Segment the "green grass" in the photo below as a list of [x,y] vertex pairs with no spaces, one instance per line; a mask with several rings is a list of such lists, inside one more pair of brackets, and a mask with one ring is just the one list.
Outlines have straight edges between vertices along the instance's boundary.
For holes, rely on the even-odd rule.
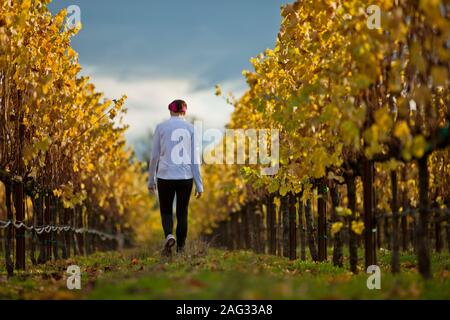
[[[350,273],[347,268],[338,268],[329,263],[316,263],[308,261],[291,261],[276,256],[260,255],[245,251],[231,252],[208,248],[200,243],[194,243],[183,256],[175,256],[169,260],[160,258],[156,246],[149,246],[121,252],[98,253],[88,257],[77,257],[64,261],[53,262],[42,266],[32,267],[25,272],[18,273],[11,279],[7,280],[4,269],[0,264],[0,299],[450,299],[450,261],[448,253],[433,254],[432,259],[434,276],[432,280],[424,281],[417,272],[416,257],[411,253],[401,254],[401,274],[395,276],[389,273],[390,252],[385,250],[378,252],[378,261],[382,271],[381,290],[367,290],[366,283],[368,275],[361,270],[356,276]],[[69,291],[66,287],[65,269],[72,264],[80,265],[82,272],[82,291]],[[349,261],[345,260],[346,267]]]

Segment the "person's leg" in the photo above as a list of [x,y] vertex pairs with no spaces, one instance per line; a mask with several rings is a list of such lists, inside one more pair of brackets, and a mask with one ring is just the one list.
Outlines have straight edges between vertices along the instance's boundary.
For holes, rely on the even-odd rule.
[[177,222],[176,237],[177,235],[177,251],[181,251],[184,247],[187,235],[188,223],[188,208],[190,197],[192,192],[193,184],[193,180],[192,179],[188,180],[181,180],[177,181],[177,186],[176,190],[177,200],[176,208]]
[[158,179],[157,185],[160,208],[162,223],[165,235],[166,238],[173,233],[173,204],[175,193],[175,186],[173,181]]

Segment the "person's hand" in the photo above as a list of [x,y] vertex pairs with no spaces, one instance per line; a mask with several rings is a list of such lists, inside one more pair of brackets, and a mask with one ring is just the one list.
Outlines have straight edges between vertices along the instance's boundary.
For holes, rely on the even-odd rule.
[[156,194],[156,185],[150,185],[149,184],[148,189],[151,195],[152,193],[152,195]]
[[202,196],[203,192],[196,192],[195,195],[196,199],[200,199]]

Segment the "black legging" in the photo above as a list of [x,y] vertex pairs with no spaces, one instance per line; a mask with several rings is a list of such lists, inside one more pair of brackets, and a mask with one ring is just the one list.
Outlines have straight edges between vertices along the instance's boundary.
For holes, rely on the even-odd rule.
[[193,185],[193,179],[185,180],[170,180],[158,179],[157,183],[162,221],[164,231],[166,238],[169,234],[173,234],[173,202],[176,193],[176,206],[177,226],[176,230],[177,246],[180,249],[184,247],[187,235],[188,223],[188,207]]

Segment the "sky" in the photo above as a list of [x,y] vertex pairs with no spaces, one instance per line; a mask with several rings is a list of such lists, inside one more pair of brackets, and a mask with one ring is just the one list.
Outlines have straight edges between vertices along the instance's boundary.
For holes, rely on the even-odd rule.
[[249,59],[269,48],[273,48],[281,20],[280,8],[288,0],[99,0],[53,0],[49,7],[53,13],[74,4],[80,8],[82,29],[72,42],[73,47],[79,54],[79,61],[83,69],[82,74],[90,76],[97,89],[111,99],[118,98],[124,94],[128,96],[126,107],[128,111],[124,121],[130,126],[126,136],[130,143],[145,135],[159,123],[169,117],[167,106],[173,99],[187,100],[189,115],[202,120],[205,128],[223,128],[234,108],[227,104],[224,98],[215,96],[215,84],[220,85],[225,93],[231,91],[238,98],[247,88],[241,72],[245,69],[252,70]]

